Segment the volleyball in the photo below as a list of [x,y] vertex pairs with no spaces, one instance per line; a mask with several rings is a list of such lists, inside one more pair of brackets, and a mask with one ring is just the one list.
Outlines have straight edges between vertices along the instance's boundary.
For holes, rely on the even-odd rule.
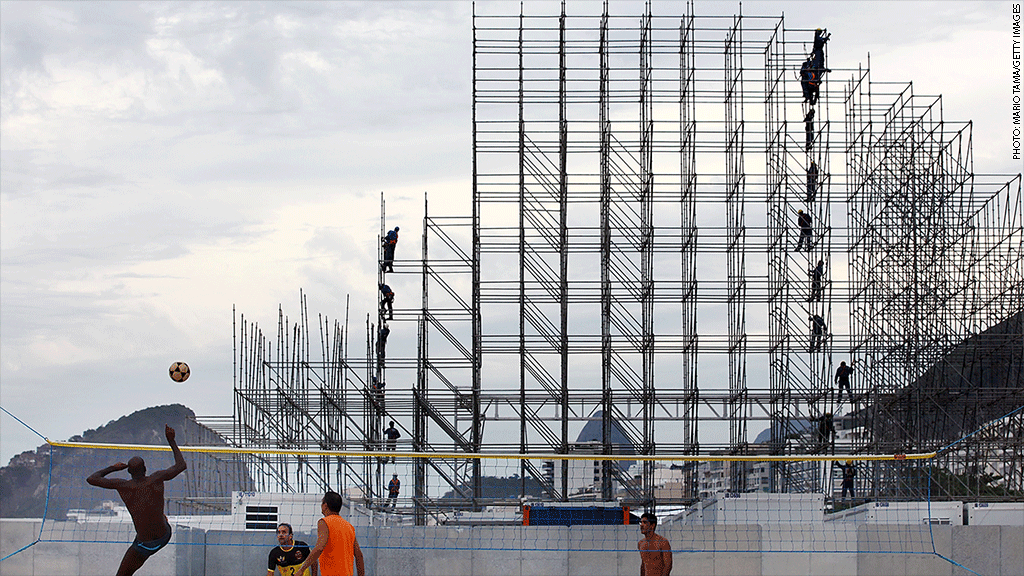
[[174,362],[169,369],[170,378],[176,382],[183,382],[189,378],[190,374],[190,370],[187,364],[183,362]]

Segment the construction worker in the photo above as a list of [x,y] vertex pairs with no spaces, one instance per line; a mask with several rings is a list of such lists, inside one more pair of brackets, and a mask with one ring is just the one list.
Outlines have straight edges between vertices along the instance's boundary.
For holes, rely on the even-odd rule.
[[851,498],[855,498],[854,483],[854,479],[856,475],[856,469],[853,460],[847,460],[845,464],[841,463],[837,463],[843,472],[841,497],[845,499],[848,492]]
[[381,314],[383,315],[384,308],[386,307],[388,311],[388,315],[387,319],[389,320],[393,319],[393,306],[395,294],[387,284],[379,284],[379,289],[382,296],[381,305]]
[[801,66],[800,75],[801,86],[805,102],[812,106],[816,105],[819,96],[820,84],[825,73],[829,71],[825,63],[824,47],[830,36],[825,29],[816,29],[814,39],[814,43],[811,54]]
[[811,324],[811,333],[809,351],[813,353],[821,349],[822,342],[825,334],[826,326],[824,319],[819,315],[816,314],[809,317]]
[[823,71],[828,71],[826,68],[824,50],[825,45],[830,38],[830,34],[824,29],[819,28],[815,30],[814,41],[811,57],[816,68]]
[[819,420],[818,433],[818,437],[819,443],[827,443],[831,442],[835,434],[835,430],[833,420],[833,414],[830,412],[826,412],[816,420]]
[[814,125],[815,110],[811,108],[804,118],[805,128],[805,141],[806,151],[810,153],[813,143],[815,134]]
[[387,507],[394,509],[396,506],[401,484],[397,473],[394,473],[392,479],[388,485],[388,500]]
[[[400,438],[401,434],[395,426],[395,421],[389,421],[389,427],[383,431],[386,439],[386,446],[387,450],[392,452],[396,451],[398,438]],[[391,455],[390,459],[393,464],[395,461],[395,457]],[[389,457],[385,457],[383,462],[387,463]]]
[[812,237],[813,231],[811,214],[806,213],[802,210],[798,210],[798,225],[800,229],[800,234],[795,251],[799,252],[806,241],[807,250],[810,251],[812,247]]
[[397,244],[399,227],[397,225],[393,230],[389,231],[382,240],[383,252],[383,261],[381,269],[382,272],[393,272],[393,262],[395,254],[395,249]]
[[388,337],[390,333],[390,329],[386,323],[383,323],[378,331],[377,348],[377,355],[379,360],[384,360],[386,353],[386,346]]
[[807,191],[806,202],[810,203],[815,200],[817,191],[819,170],[817,164],[812,160],[807,170],[807,175],[806,179],[807,187]]
[[835,375],[835,382],[838,386],[837,402],[841,402],[843,388],[846,388],[848,399],[852,404],[853,398],[850,386],[850,377],[854,372],[852,365],[856,362],[852,360],[849,367],[844,360],[838,368]]
[[810,294],[808,300],[810,302],[822,300],[824,291],[823,284],[823,270],[824,264],[823,260],[819,260],[815,268],[808,270],[811,281]]
[[820,77],[815,69],[813,59],[809,58],[804,61],[801,67],[799,75],[804,102],[812,106],[816,104],[819,94]]
[[386,386],[386,382],[380,381],[375,375],[371,379],[371,391],[373,395],[374,400],[381,403],[383,406],[384,395]]

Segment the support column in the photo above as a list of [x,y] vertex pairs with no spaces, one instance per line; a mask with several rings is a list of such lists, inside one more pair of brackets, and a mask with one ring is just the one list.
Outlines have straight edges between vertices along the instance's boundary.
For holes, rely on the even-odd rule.
[[[746,379],[746,356],[747,338],[745,320],[746,294],[745,260],[746,250],[745,242],[746,234],[744,217],[745,199],[743,93],[742,38],[742,16],[736,16],[725,42],[725,119],[726,209],[726,236],[728,352],[729,390],[728,414],[730,431],[730,445],[733,452],[741,453],[746,450],[749,408]],[[742,465],[732,467],[731,491],[743,491],[745,478]]]

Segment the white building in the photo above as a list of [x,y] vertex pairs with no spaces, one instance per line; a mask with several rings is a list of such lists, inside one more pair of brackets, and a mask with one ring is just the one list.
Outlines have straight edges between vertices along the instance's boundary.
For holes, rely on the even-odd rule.
[[[585,498],[590,495],[600,496],[601,490],[602,468],[604,460],[578,459],[546,460],[542,462],[542,469],[545,479],[558,489],[562,486],[563,475],[568,476],[568,494],[570,498]],[[570,454],[602,454],[601,443],[592,441],[569,444]],[[627,461],[614,460],[612,464],[619,467],[622,477],[630,478]],[[614,494],[621,488],[621,483],[613,477],[612,482],[612,490]]]

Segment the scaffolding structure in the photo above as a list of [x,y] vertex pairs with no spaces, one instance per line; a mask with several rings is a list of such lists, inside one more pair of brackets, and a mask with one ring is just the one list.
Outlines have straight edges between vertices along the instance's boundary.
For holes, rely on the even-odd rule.
[[[935,450],[1024,403],[1021,313],[1024,291],[1021,177],[974,174],[970,125],[943,121],[940,98],[916,96],[910,86],[873,83],[868,70],[829,61],[815,103],[802,98],[800,68],[813,55],[815,30],[786,28],[782,17],[696,15],[691,4],[684,15],[613,15],[570,15],[564,2],[558,14],[543,13],[550,5],[524,5],[519,15],[473,13],[473,200],[470,216],[434,216],[425,202],[419,259],[404,240],[392,271],[380,265],[379,284],[396,275],[419,275],[422,294],[396,300],[392,321],[385,301],[366,322],[365,355],[349,356],[348,322],[317,320],[321,348],[313,356],[305,300],[298,323],[280,313],[275,347],[255,324],[240,321],[232,441],[245,447],[381,451],[385,422],[396,422],[405,448],[417,451],[642,455],[896,453]],[[410,511],[421,524],[442,508],[519,504],[517,499],[487,497],[479,459],[441,458],[388,465],[385,458],[282,457],[251,461],[257,489],[309,490],[332,486],[380,506],[391,469],[413,476]],[[699,496],[698,465],[688,467],[684,493],[656,498],[653,461],[626,470],[618,461],[603,461],[586,497],[572,491],[565,459],[546,471],[523,459],[516,471],[524,495],[527,482],[538,482],[551,500],[618,499],[634,507],[686,504]],[[979,472],[998,476],[1002,498],[1024,499],[1024,420],[1020,415],[944,454],[945,494],[983,496],[980,485],[958,480]],[[773,461],[766,486],[751,486],[744,466],[731,469],[730,491],[833,492],[834,470]],[[385,321],[416,326],[416,357],[388,357],[379,341]],[[867,494],[923,495],[883,464],[869,472]],[[834,419],[853,429],[845,446],[815,431]],[[839,361],[856,368],[844,400],[834,392]],[[599,444],[576,442],[583,425],[600,421]],[[382,197],[381,236],[387,229]]]

